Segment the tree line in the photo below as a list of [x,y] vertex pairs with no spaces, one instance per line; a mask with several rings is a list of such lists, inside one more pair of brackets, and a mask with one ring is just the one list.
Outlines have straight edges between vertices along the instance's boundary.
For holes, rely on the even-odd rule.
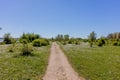
[[[39,34],[29,33],[23,33],[22,36],[20,36],[19,40],[17,40],[11,37],[13,36],[9,35],[11,34],[9,33],[4,34],[4,39],[2,43],[0,43],[0,44],[4,43],[2,44],[10,44],[16,42],[16,41],[21,42],[23,41],[23,39],[27,41],[29,43],[33,42],[36,43],[32,45],[36,46],[40,46],[40,43],[42,46],[42,42],[44,46],[45,45],[49,44],[49,41],[58,41],[65,45],[66,44],[74,44],[78,45],[82,42],[89,42],[91,48],[92,47],[94,46],[92,45],[102,46],[107,45],[111,45],[120,46],[120,32],[111,33],[109,34],[105,37],[103,37],[97,38],[97,34],[93,31],[88,35],[88,38],[87,39],[79,38],[71,37],[67,34],[63,35],[64,34],[59,34],[55,37],[50,38],[52,39],[48,39],[42,38]],[[0,28],[1,31],[3,29],[1,28]]]

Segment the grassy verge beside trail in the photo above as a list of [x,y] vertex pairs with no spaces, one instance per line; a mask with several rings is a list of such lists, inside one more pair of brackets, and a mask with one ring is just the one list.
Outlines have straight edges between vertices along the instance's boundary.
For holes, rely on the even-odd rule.
[[91,48],[86,45],[71,45],[67,44],[69,45],[60,45],[63,50],[64,51],[73,67],[79,75],[87,79],[88,80],[120,80],[120,47],[112,46],[97,47]]
[[47,65],[48,61],[50,46],[35,48],[34,52],[32,53],[35,55],[31,56],[22,56],[18,55],[20,54],[19,48],[21,47],[18,45],[17,46],[16,51],[12,53],[7,51],[6,52],[6,47],[9,47],[6,45],[0,45],[0,80],[37,80],[42,79],[43,76],[46,70]]

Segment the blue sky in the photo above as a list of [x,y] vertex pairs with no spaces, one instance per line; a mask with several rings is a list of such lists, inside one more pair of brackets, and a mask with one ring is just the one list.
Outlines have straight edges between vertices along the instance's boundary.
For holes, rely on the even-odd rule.
[[0,0],[0,27],[2,27],[2,31],[1,29],[0,34],[1,38],[5,33],[12,33],[10,34],[14,37],[18,37],[24,32],[33,32],[39,34],[44,37],[53,37],[57,35],[58,34],[68,34],[72,37],[78,37],[87,38],[90,32],[94,31],[96,32],[98,37],[102,36],[106,36],[108,34],[112,32],[120,32],[120,0]]

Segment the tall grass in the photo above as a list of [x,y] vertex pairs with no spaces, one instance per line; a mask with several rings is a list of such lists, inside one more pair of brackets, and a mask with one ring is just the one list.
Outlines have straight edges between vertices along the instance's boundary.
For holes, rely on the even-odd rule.
[[67,55],[68,59],[72,65],[75,70],[79,73],[79,75],[84,77],[88,80],[120,80],[120,47],[114,46],[97,47],[91,48],[86,45],[61,45],[62,48],[66,55]]

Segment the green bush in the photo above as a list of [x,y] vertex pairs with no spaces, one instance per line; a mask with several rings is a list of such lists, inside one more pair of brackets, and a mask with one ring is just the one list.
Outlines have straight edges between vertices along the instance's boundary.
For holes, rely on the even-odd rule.
[[3,42],[6,44],[12,44],[13,41],[14,43],[15,39],[11,37],[10,33],[6,33],[5,35],[4,33],[4,38]]
[[69,39],[68,44],[72,44],[73,42],[74,41],[70,40]]
[[120,46],[120,42],[118,42],[118,46]]
[[41,45],[40,39],[37,39],[32,42],[33,44],[33,46],[38,47],[42,46]]
[[21,39],[20,42],[23,44],[27,44],[29,42],[25,39]]
[[115,46],[120,46],[120,42],[119,41],[115,41],[115,43],[114,41],[112,45]]
[[28,41],[26,42],[31,42],[36,39],[39,39],[40,37],[40,35],[32,33],[26,33],[28,34],[24,33],[23,34],[20,38],[20,43],[22,39],[26,39]]
[[8,48],[8,52],[14,52],[14,47],[13,46],[9,46]]
[[32,55],[33,49],[33,47],[27,44],[24,44],[22,50],[21,49],[21,54],[24,56]]
[[41,45],[41,46],[45,46],[49,45],[49,41],[46,39],[40,39]]
[[8,47],[8,52],[14,52],[15,48],[16,40],[14,39],[10,39],[12,40],[12,44]]
[[104,45],[100,40],[97,44],[97,46],[102,47]]
[[46,39],[37,39],[33,41],[33,46],[38,47],[45,46],[49,45],[49,41]]
[[23,46],[21,50],[21,55],[25,56],[32,55],[33,47],[30,45],[28,43],[26,39],[23,39],[22,42]]
[[79,45],[80,45],[80,41],[76,40],[75,39],[74,44]]
[[61,44],[66,45],[68,43],[65,41],[61,41]]
[[101,46],[100,47],[104,45],[105,45],[105,40],[104,39],[100,39],[99,41],[98,39],[97,46]]

